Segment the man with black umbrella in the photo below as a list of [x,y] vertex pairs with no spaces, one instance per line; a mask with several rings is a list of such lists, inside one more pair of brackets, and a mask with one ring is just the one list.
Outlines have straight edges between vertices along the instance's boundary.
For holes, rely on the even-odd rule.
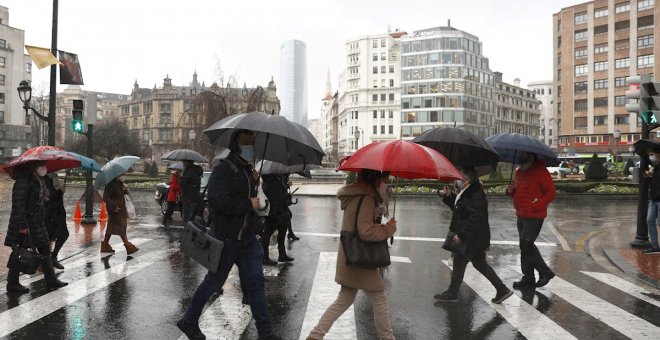
[[195,205],[198,203],[200,194],[201,180],[203,173],[202,167],[196,164],[191,160],[183,160],[184,170],[179,180],[182,190],[182,196],[183,210],[182,214],[183,224],[185,226],[189,220],[193,218],[192,214],[195,209]]

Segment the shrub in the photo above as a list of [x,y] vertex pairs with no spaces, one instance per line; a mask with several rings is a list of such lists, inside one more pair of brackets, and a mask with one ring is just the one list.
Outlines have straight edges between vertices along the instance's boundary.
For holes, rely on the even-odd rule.
[[145,175],[149,175],[151,170],[151,164],[147,161],[145,161],[144,164],[143,174]]
[[589,164],[588,168],[585,172],[585,179],[588,180],[599,181],[607,179],[608,176],[607,171],[601,162],[598,158],[597,154],[594,154]]
[[631,175],[629,168],[634,167],[634,162],[631,160],[633,159],[628,159],[624,166],[623,173],[626,177],[627,176]]
[[152,164],[149,174],[150,177],[158,177],[159,175],[159,170],[157,165],[155,161]]

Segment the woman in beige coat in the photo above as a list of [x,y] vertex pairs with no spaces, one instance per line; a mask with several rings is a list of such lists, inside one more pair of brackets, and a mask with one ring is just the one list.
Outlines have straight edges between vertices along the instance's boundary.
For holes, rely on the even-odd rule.
[[110,246],[109,242],[111,235],[117,235],[121,237],[128,255],[134,253],[140,249],[128,241],[127,234],[127,224],[128,214],[126,208],[124,195],[131,195],[124,184],[124,175],[122,174],[108,183],[105,187],[103,197],[104,202],[106,203],[108,218],[104,239],[101,243],[101,253],[114,253],[114,249]]
[[[312,330],[307,339],[322,339],[330,329],[332,325],[354,302],[358,289],[363,290],[372,304],[375,326],[380,339],[394,339],[389,313],[384,282],[377,268],[370,268],[347,266],[343,249],[340,242],[339,247],[335,281],[342,286],[335,302],[327,308],[316,326]],[[361,239],[367,241],[382,241],[392,236],[396,230],[396,222],[393,218],[385,224],[380,224],[375,222],[381,213],[377,206],[386,198],[388,174],[364,168],[358,175],[358,182],[339,189],[337,196],[341,203],[341,208],[344,212],[341,231],[351,231],[355,229],[355,219],[360,199],[364,195],[357,220],[357,228]]]

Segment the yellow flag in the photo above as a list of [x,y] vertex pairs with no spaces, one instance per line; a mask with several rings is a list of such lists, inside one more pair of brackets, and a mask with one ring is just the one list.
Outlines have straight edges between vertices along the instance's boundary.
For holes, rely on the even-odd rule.
[[49,49],[45,48],[37,47],[33,46],[25,45],[26,49],[27,49],[28,53],[36,66],[40,69],[50,65],[59,64],[59,60],[53,55]]

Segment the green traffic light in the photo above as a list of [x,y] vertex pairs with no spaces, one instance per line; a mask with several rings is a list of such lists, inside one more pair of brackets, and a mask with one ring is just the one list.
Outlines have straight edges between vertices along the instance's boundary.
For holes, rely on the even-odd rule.
[[79,133],[83,132],[83,125],[81,121],[73,121],[72,128],[74,132],[78,132]]

